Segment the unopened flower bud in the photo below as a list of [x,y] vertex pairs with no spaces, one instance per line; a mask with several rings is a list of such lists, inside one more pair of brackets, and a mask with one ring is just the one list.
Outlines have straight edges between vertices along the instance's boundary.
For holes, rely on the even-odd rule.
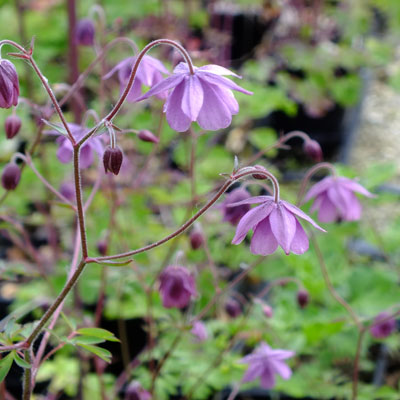
[[2,185],[4,189],[9,190],[14,190],[17,186],[20,180],[21,175],[21,171],[17,164],[15,162],[11,162],[5,166],[2,176]]
[[139,139],[146,142],[159,143],[159,138],[154,135],[151,131],[147,130],[140,130],[137,136],[138,136]]
[[16,136],[19,131],[21,127],[21,120],[18,116],[14,115],[11,115],[6,118],[5,123],[5,130],[7,139],[11,139],[15,136]]
[[308,305],[309,301],[309,295],[308,291],[304,289],[300,289],[297,293],[297,300],[298,304],[301,308],[305,308]]
[[106,240],[102,239],[97,242],[97,249],[100,255],[102,256],[106,256],[107,254],[108,248],[108,244]]
[[9,61],[4,59],[0,59],[0,108],[9,108],[18,104],[19,89],[19,85],[18,76],[14,65]]
[[76,41],[78,45],[87,46],[93,46],[94,44],[95,32],[95,27],[93,21],[89,19],[86,18],[79,21],[76,26]]
[[273,316],[273,311],[272,307],[266,304],[264,306],[263,304],[262,310],[264,314],[267,318],[272,318]]
[[235,318],[239,316],[242,312],[241,306],[240,305],[238,301],[232,298],[229,298],[225,304],[225,310],[227,313],[231,318]]
[[318,142],[314,140],[310,139],[305,141],[303,147],[303,149],[307,156],[311,159],[316,162],[321,162],[323,158],[323,155],[322,150]]
[[120,148],[118,146],[113,148],[111,147],[107,147],[104,153],[103,157],[103,161],[105,172],[109,171],[116,175],[119,173],[123,159],[123,154]]
[[[253,179],[264,180],[266,179],[266,176],[263,174],[258,174],[256,173],[252,174]],[[254,168],[264,172],[267,172],[266,168],[260,165],[255,165]]]
[[195,227],[190,234],[190,243],[193,250],[196,250],[200,248],[204,243],[204,237],[203,233],[200,228],[197,228]]

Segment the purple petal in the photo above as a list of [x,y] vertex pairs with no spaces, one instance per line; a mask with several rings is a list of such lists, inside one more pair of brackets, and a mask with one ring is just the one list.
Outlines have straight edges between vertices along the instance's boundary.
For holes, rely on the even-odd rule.
[[71,144],[68,140],[64,140],[64,141],[60,146],[57,151],[57,157],[61,163],[68,163],[72,160],[73,156],[73,149]]
[[292,357],[296,354],[294,351],[278,349],[271,349],[270,353],[270,356],[277,360],[282,360],[287,359]]
[[361,185],[355,181],[347,178],[342,177],[338,177],[340,178],[337,178],[341,185],[342,185],[351,191],[356,192],[368,197],[375,197],[375,195],[371,193]]
[[192,121],[196,121],[203,104],[203,89],[200,81],[197,76],[193,75],[185,76],[184,87],[184,92],[182,100],[182,110]]
[[177,86],[181,83],[185,76],[181,75],[174,75],[172,76],[167,78],[155,85],[148,91],[142,96],[135,101],[140,101],[148,98],[154,95],[156,95],[164,92],[172,88]]
[[323,192],[329,189],[333,184],[333,177],[329,176],[323,179],[311,187],[305,196],[303,202],[306,202],[310,200],[310,199],[319,195]]
[[80,167],[83,169],[88,168],[93,162],[93,153],[90,145],[88,144],[86,144],[81,148],[80,153]]
[[249,366],[242,379],[242,382],[248,382],[252,381],[256,379],[261,375],[262,371],[262,367],[258,363],[256,364],[249,365]]
[[273,201],[273,197],[271,196],[253,196],[255,197],[250,197],[247,199],[237,202],[228,204],[227,207],[234,207],[246,204],[257,204],[259,203]]
[[296,220],[296,231],[290,247],[290,251],[295,254],[299,255],[302,254],[308,250],[309,246],[309,241],[307,236],[305,232],[300,223]]
[[238,244],[242,242],[246,236],[249,230],[252,229],[260,222],[269,215],[276,205],[272,201],[271,203],[263,204],[254,208],[245,214],[240,221],[237,227],[235,236],[232,241],[232,244]]
[[[133,103],[137,101],[138,101],[138,99],[142,94],[142,83],[140,79],[136,76],[133,83],[131,88],[126,98],[128,102]],[[126,81],[125,83],[121,84],[120,87],[120,93],[122,94],[126,87],[127,83]]]
[[322,222],[327,223],[333,222],[337,220],[339,216],[338,210],[334,204],[331,201],[328,196],[324,194],[320,196],[321,200],[321,201],[318,214],[318,220]]
[[328,189],[327,195],[331,201],[336,207],[339,210],[342,217],[345,218],[347,213],[347,209],[351,207],[352,200],[351,196],[351,192],[345,188],[340,186],[337,184]]
[[269,367],[271,366],[265,366],[263,369],[260,379],[260,383],[262,388],[266,389],[270,389],[274,387],[276,382],[275,379],[275,377],[271,368]]
[[250,249],[253,254],[262,255],[264,256],[269,255],[276,251],[278,243],[275,237],[272,232],[269,220],[269,218],[267,217],[259,223],[255,228],[253,236],[251,240],[251,244]]
[[232,115],[229,109],[224,102],[224,99],[220,98],[215,90],[214,91],[213,85],[206,84],[203,79],[202,84],[204,95],[203,105],[202,106],[198,116],[197,121],[201,128],[207,130],[217,130],[225,128],[229,126],[232,120]]
[[311,218],[300,209],[297,207],[285,201],[281,200],[281,202],[287,210],[310,223],[316,228],[323,232],[327,232],[322,228]]
[[291,369],[283,362],[275,359],[271,359],[270,362],[272,369],[284,379],[287,380],[291,377],[292,373]]
[[213,85],[213,87],[215,91],[218,95],[223,100],[225,104],[228,108],[232,115],[234,115],[238,114],[239,110],[239,105],[232,92],[228,89],[222,88],[224,87],[219,87],[215,85]]
[[361,217],[362,209],[361,204],[355,195],[351,192],[349,192],[350,206],[347,208],[346,213],[345,219],[348,221],[355,221],[360,219]]
[[201,80],[216,86],[222,86],[228,89],[238,91],[248,95],[252,95],[253,93],[241,87],[229,79],[228,79],[224,77],[209,73],[205,72],[199,72],[198,75]]
[[286,254],[290,254],[290,246],[295,234],[296,228],[296,220],[292,213],[282,206],[278,205],[271,213],[269,218],[271,226],[272,231],[280,246],[282,247]]
[[[187,63],[185,62],[181,62],[174,68],[173,73],[176,74],[181,74],[186,75],[190,73],[189,67]],[[194,67],[196,72],[197,68],[195,67]]]
[[218,75],[229,75],[234,76],[237,78],[241,79],[241,76],[240,76],[233,72],[228,69],[218,65],[210,64],[211,65],[206,65],[198,68],[198,71],[206,72]]
[[181,82],[172,92],[169,97],[165,106],[166,117],[168,122],[172,129],[176,130],[178,132],[184,132],[188,130],[191,124],[191,119],[183,112],[181,107],[185,86],[184,82]]

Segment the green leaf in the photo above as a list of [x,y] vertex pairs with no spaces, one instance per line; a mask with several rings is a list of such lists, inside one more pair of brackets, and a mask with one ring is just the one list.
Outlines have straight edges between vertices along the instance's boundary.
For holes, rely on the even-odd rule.
[[95,346],[88,344],[77,344],[80,346],[90,352],[94,354],[102,359],[107,362],[110,363],[111,361],[112,354],[107,350],[97,346]]
[[27,369],[31,368],[31,365],[19,356],[17,352],[15,351],[12,352],[13,356],[13,357],[18,366],[20,366],[22,368]]
[[13,354],[11,353],[9,353],[6,357],[0,360],[0,382],[2,382],[4,380],[8,373],[10,369],[13,362]]
[[68,137],[68,134],[64,127],[61,126],[53,123],[44,119],[42,119],[43,124],[44,123],[55,130],[59,133],[63,135],[64,136]]
[[101,328],[82,328],[75,331],[79,334],[85,336],[89,336],[103,339],[108,341],[119,342],[120,340],[115,337],[113,333]]
[[105,340],[101,338],[92,336],[78,336],[73,338],[68,342],[75,344],[96,344],[103,343]]

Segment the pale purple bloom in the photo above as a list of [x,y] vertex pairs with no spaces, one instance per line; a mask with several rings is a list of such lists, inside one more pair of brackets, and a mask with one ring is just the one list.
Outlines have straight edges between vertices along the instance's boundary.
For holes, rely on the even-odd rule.
[[246,199],[250,198],[250,194],[245,189],[241,188],[237,188],[229,193],[227,193],[224,201],[222,202],[220,207],[223,213],[223,221],[229,222],[233,225],[237,225],[239,221],[250,209],[250,205],[246,204],[235,206],[231,206],[231,204],[239,202]]
[[277,349],[271,349],[264,341],[253,353],[240,360],[240,363],[247,363],[249,366],[241,382],[250,382],[260,377],[261,388],[270,389],[274,387],[276,383],[275,378],[276,374],[280,375],[283,379],[287,380],[291,377],[292,373],[291,369],[285,364],[284,360],[292,357],[296,354],[292,351]]
[[[128,102],[136,102],[142,93],[142,85],[152,87],[163,80],[163,74],[169,74],[169,72],[159,60],[150,56],[145,55],[141,61],[135,77],[134,82],[128,94],[127,99]],[[120,92],[122,93],[127,84],[134,64],[136,60],[136,57],[130,57],[120,62],[104,76],[104,80],[110,77],[116,72],[118,72],[118,77],[120,84]],[[161,99],[166,99],[166,91],[160,91],[157,96]]]
[[326,231],[320,227],[307,215],[297,207],[281,199],[277,204],[272,196],[256,196],[233,204],[233,206],[262,203],[262,204],[252,209],[246,213],[240,221],[237,227],[235,236],[232,241],[233,244],[238,244],[242,242],[246,236],[249,230],[253,229],[254,233],[251,242],[250,250],[253,254],[266,255],[272,254],[277,248],[279,244],[286,253],[302,254],[308,250],[309,244],[308,238],[304,230],[297,219],[302,218],[310,223],[316,228],[324,232]]
[[175,307],[180,309],[186,307],[189,303],[192,297],[196,296],[197,293],[195,281],[189,270],[184,267],[183,266],[169,266],[164,269],[160,275],[160,285],[159,289],[162,300],[163,306],[167,308]]
[[64,181],[60,186],[60,193],[66,198],[72,202],[73,201],[75,201],[75,187],[73,182],[69,181]]
[[375,196],[358,183],[356,181],[343,177],[328,176],[310,188],[303,201],[306,202],[312,198],[316,198],[309,212],[318,211],[318,219],[322,222],[333,222],[338,220],[353,221],[360,219],[362,208],[360,203],[354,193],[358,193],[368,197],[373,197]]
[[151,398],[151,394],[143,388],[139,382],[136,381],[132,381],[128,386],[125,393],[125,400],[150,400]]
[[202,342],[206,340],[208,337],[208,335],[206,327],[204,323],[200,321],[197,321],[193,323],[193,326],[190,332],[195,336],[198,342]]
[[392,334],[396,329],[396,320],[392,317],[390,318],[391,314],[387,312],[382,312],[376,317],[374,321],[374,325],[370,329],[370,334],[376,338],[381,339],[385,338]]
[[[100,158],[103,154],[104,149],[100,137],[92,137],[81,147],[80,156],[80,167],[84,169],[89,167],[93,163],[94,157],[93,153],[96,152]],[[48,131],[45,133],[52,135],[59,135],[55,142],[59,145],[57,152],[57,157],[61,163],[68,163],[72,161],[73,157],[73,146],[68,138],[56,131]],[[69,123],[68,126],[74,138],[78,141],[86,135],[89,131],[89,129],[73,123]]]
[[207,65],[199,68],[194,67],[195,74],[191,74],[187,63],[181,62],[175,67],[173,75],[154,86],[144,95],[137,100],[139,101],[172,89],[164,106],[164,110],[168,122],[171,128],[179,132],[183,132],[188,130],[192,122],[197,121],[201,128],[207,130],[216,130],[228,127],[230,125],[233,115],[237,114],[239,110],[238,104],[232,92],[234,90],[250,95],[252,93],[242,88],[222,75],[231,75],[241,78],[229,70],[223,67],[216,65]]

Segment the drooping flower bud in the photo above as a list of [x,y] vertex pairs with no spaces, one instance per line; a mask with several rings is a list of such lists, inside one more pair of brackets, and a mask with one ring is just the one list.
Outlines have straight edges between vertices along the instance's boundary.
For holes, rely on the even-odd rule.
[[102,239],[97,242],[97,249],[100,255],[102,256],[106,256],[107,254],[108,248],[108,244],[106,240]]
[[123,154],[121,150],[118,146],[113,148],[109,146],[106,149],[103,156],[103,161],[105,172],[109,171],[113,173],[114,175],[118,175],[123,159]]
[[225,310],[227,313],[231,318],[235,318],[239,316],[242,312],[242,311],[241,307],[238,301],[232,298],[231,298],[227,300],[225,304]]
[[21,170],[15,162],[11,162],[5,166],[2,176],[2,185],[4,189],[9,190],[14,190],[17,186],[20,180],[21,174]]
[[297,300],[298,304],[301,308],[305,308],[308,305],[309,301],[309,294],[307,290],[303,289],[299,289],[299,290],[297,293]]
[[303,149],[306,155],[311,159],[316,162],[321,162],[323,159],[323,155],[322,150],[319,143],[317,141],[310,139],[311,140],[306,140],[303,145]]
[[160,275],[160,285],[159,289],[162,300],[163,306],[167,308],[171,308],[175,307],[180,309],[186,307],[189,303],[192,297],[196,296],[197,294],[196,286],[194,278],[186,268],[181,266],[169,266],[164,269]]
[[195,228],[191,231],[190,236],[190,243],[193,250],[196,250],[203,246],[205,240],[204,237],[203,233],[200,227],[199,226],[195,226]]
[[14,115],[11,115],[6,118],[5,123],[5,130],[7,139],[11,139],[15,136],[16,136],[20,129],[22,124],[21,120],[18,116]]
[[86,19],[82,19],[77,23],[76,28],[76,36],[75,34],[77,44],[79,45],[86,46],[92,46],[94,45],[95,33],[95,27],[93,21],[90,19],[84,18]]
[[[267,177],[263,174],[259,174],[256,173],[252,174],[252,176],[254,179],[261,180],[265,180],[266,178]],[[266,168],[260,165],[255,165],[254,168],[264,172],[268,171],[266,169]]]
[[138,136],[139,139],[146,142],[159,143],[159,138],[154,135],[151,131],[147,130],[140,130],[137,136]]
[[14,65],[9,61],[4,59],[0,59],[0,108],[9,108],[18,104],[19,89],[19,85],[18,76]]

